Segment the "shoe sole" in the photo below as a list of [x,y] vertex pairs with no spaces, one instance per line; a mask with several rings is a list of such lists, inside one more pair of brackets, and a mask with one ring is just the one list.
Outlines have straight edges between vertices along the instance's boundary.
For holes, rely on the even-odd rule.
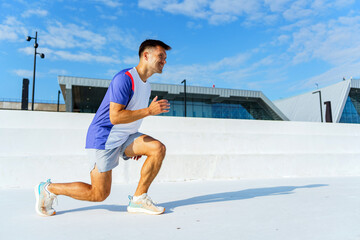
[[38,207],[39,205],[39,200],[40,202],[38,190],[40,184],[39,184],[34,187],[34,191],[36,199],[35,208],[36,213],[41,216],[44,217],[52,216],[56,214],[56,210],[52,215],[48,215],[41,213],[43,212],[40,212]]
[[143,213],[153,215],[159,215],[165,212],[165,208],[164,211],[160,212],[155,212],[142,208],[137,208],[127,207],[127,211],[130,213]]

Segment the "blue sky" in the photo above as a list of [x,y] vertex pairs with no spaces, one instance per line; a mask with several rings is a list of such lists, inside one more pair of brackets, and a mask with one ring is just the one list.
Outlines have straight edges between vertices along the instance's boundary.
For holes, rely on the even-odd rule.
[[271,101],[292,96],[316,89],[316,83],[320,87],[328,86],[345,78],[360,78],[360,4],[354,0],[294,0],[140,0],[136,1],[114,0],[56,0],[48,1],[0,0],[0,98],[21,99],[22,78],[30,78],[30,97],[32,80],[34,41],[26,42],[26,35],[34,36],[38,32],[39,51],[46,55],[45,59],[37,58],[35,99],[56,101],[59,88],[56,76],[61,75],[108,79],[122,69],[136,65],[138,61],[137,53],[139,44],[147,38],[159,39],[172,46],[163,74],[152,76],[150,82],[178,84],[185,78],[189,85],[254,90],[261,90]]

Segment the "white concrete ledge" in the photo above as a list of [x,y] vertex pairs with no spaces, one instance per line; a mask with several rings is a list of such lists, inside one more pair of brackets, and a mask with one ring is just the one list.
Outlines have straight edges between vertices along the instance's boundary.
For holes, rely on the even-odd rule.
[[[208,119],[201,118],[149,117],[144,120],[141,131],[162,141],[167,147],[167,156],[156,181],[176,181],[206,179],[223,179],[305,177],[360,176],[360,125],[299,122]],[[29,187],[40,181],[50,178],[57,182],[80,181],[89,182],[89,174],[86,153],[84,148],[87,129],[94,115],[90,114],[18,111],[0,110],[0,188],[17,187]],[[139,162],[131,161],[121,161],[119,166],[114,170],[113,183],[126,183],[138,181],[140,170],[144,157]]]

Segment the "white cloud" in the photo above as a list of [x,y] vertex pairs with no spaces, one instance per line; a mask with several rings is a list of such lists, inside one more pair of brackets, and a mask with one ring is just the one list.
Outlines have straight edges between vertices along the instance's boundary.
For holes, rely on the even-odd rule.
[[15,29],[13,29],[9,26],[4,25],[0,25],[0,40],[7,40],[14,41],[18,39],[18,34]]
[[138,64],[139,60],[139,58],[136,54],[136,56],[129,56],[124,58],[123,61],[124,63],[130,65],[134,65]]
[[108,69],[108,70],[105,74],[104,76],[110,78],[108,79],[112,79],[116,73],[117,74],[120,70],[118,69]]
[[107,15],[103,14],[99,16],[102,18],[102,19],[114,21],[118,19],[118,17],[113,15]]
[[187,22],[186,26],[190,29],[201,29],[202,27],[203,26],[199,23],[197,23],[190,21],[191,22]]
[[[22,78],[27,78],[31,81],[33,77],[33,70],[19,69],[14,69],[16,70],[12,70],[12,73]],[[46,73],[36,70],[36,78],[42,78],[46,76]]]
[[30,10],[26,10],[24,13],[23,12],[21,16],[24,18],[28,18],[32,16],[44,17],[48,15],[48,11],[40,9],[28,9]]
[[190,16],[197,18],[205,18],[209,15],[209,11],[207,10],[208,4],[208,0],[185,0],[182,2],[178,2],[170,1],[164,6],[164,10],[168,12],[178,14],[176,13],[181,13],[185,15]]
[[293,90],[291,91],[314,89],[315,85],[315,84],[319,84],[319,87],[325,87],[332,84],[336,83],[340,81],[345,77],[346,79],[350,79],[353,75],[355,77],[360,76],[360,60],[359,62],[355,62],[350,64],[347,64],[336,66],[323,73],[320,74],[304,80],[294,86],[289,90]]
[[[226,57],[216,62],[205,64],[194,64],[188,65],[166,66],[163,74],[156,77],[160,82],[179,81],[185,78],[198,85],[210,85],[220,83],[227,83],[233,87],[240,87],[244,86],[253,87],[264,85],[270,86],[277,81],[283,81],[287,78],[289,68],[301,63],[311,63],[315,60],[330,65],[329,70],[324,73],[300,82],[295,88],[301,89],[313,87],[315,82],[324,85],[333,83],[341,80],[343,76],[360,76],[360,16],[350,16],[337,18],[323,22],[324,16],[330,19],[334,17],[329,14],[335,13],[342,8],[356,4],[354,0],[260,0],[247,1],[239,0],[195,0],[191,2],[179,0],[139,0],[139,7],[154,11],[162,11],[174,14],[179,14],[196,19],[203,19],[214,25],[223,24],[240,20],[244,24],[251,24],[255,23],[272,24],[281,21],[283,25],[278,28],[278,37],[260,47],[259,52],[253,51],[247,55],[242,53],[237,56]],[[191,19],[190,27],[196,25],[197,21]],[[351,10],[349,14],[357,14]],[[274,52],[269,55],[269,50]],[[274,46],[280,47],[274,50]],[[255,57],[259,58],[254,62]],[[270,44],[271,48],[267,50]]]
[[294,20],[305,19],[309,17],[320,15],[329,11],[329,10],[340,9],[344,7],[352,5],[356,1],[352,0],[316,0],[312,1],[306,0],[296,0],[298,1],[293,1],[283,13],[283,17],[287,20],[294,21]]
[[[32,46],[28,46],[28,47],[18,49],[18,51],[26,54],[27,55],[33,55],[34,53],[34,48]],[[53,52],[54,51],[48,48],[45,48],[39,47],[37,50],[38,53],[43,53],[47,56],[49,54]]]
[[297,21],[312,17],[322,13],[327,13],[328,10],[332,8],[340,8],[354,4],[355,0],[317,0],[313,1],[307,0],[298,0],[294,1],[286,0],[253,0],[251,1],[243,0],[160,0],[138,0],[138,7],[155,11],[163,11],[174,14],[180,14],[197,19],[206,19],[210,24],[217,25],[232,22],[241,18],[245,24],[257,23],[272,24],[282,18],[288,21]]
[[245,87],[246,78],[257,75],[259,69],[263,66],[271,64],[274,61],[269,57],[265,58],[251,64],[250,62],[252,55],[251,53],[245,53],[223,58],[218,61],[205,64],[177,65],[166,65],[163,74],[154,76],[154,82],[172,83],[174,81],[174,83],[180,83],[183,79],[187,79],[190,85],[212,86],[213,84],[218,85],[222,85],[227,84],[233,88],[238,88]]
[[166,65],[163,74],[159,75],[154,75],[154,78],[150,81],[164,83],[174,83],[179,84],[183,79],[187,79],[189,85],[207,86],[211,87],[214,83],[218,87],[266,91],[270,88],[281,88],[274,85],[288,80],[286,69],[287,69],[286,60],[284,54],[276,54],[264,55],[264,48],[257,48],[248,52],[222,58],[216,61],[205,64],[173,65]]
[[205,86],[216,79],[216,75],[212,71],[208,71],[206,65],[192,64],[194,65],[173,65],[165,66],[163,74],[159,75],[154,75],[152,82],[169,83],[179,84],[183,79],[187,79],[190,85],[200,85]]
[[116,64],[120,63],[120,60],[119,60],[114,57],[95,55],[94,55],[90,53],[82,52],[76,53],[65,51],[55,51],[50,54],[56,59],[61,59],[69,61],[82,62],[91,62],[110,63],[116,63]]
[[55,24],[47,27],[47,32],[42,34],[38,41],[47,46],[64,49],[69,48],[79,48],[88,49],[86,48],[98,49],[102,48],[106,43],[106,38],[100,34],[95,33],[75,24],[70,24],[64,25],[60,22],[56,22]]
[[[75,52],[77,53],[67,51],[59,50],[55,50],[47,48],[40,48],[39,47],[38,52],[44,53],[47,59],[65,60],[69,61],[80,62],[91,62],[108,63],[112,63],[119,64],[121,61],[116,57],[105,56],[99,55],[95,55],[91,53],[85,52]],[[24,53],[28,55],[33,55],[35,50],[31,47],[27,47],[25,48],[20,48],[19,51]]]
[[[99,16],[103,19],[109,20],[113,21],[118,19],[118,16],[124,15],[123,9],[122,8],[123,4],[122,3],[118,1],[108,0],[94,0],[101,3],[106,6],[105,7],[105,9],[103,6],[97,5],[95,7],[99,13],[98,16]],[[111,8],[111,12],[109,12],[109,8]]]
[[122,5],[123,4],[119,1],[115,0],[97,0],[95,1],[100,2],[109,7],[114,8],[121,7]]
[[306,0],[299,0],[292,3],[292,4],[288,9],[284,11],[283,16],[286,20],[295,21],[293,20],[303,19],[312,15],[313,13],[314,15],[314,9],[310,8],[310,6],[308,6],[308,1]]
[[22,38],[24,39],[28,32],[22,23],[18,21],[15,17],[7,17],[0,26],[0,41],[3,40],[14,41],[18,41]]
[[141,42],[135,37],[136,33],[136,31],[130,30],[123,30],[116,26],[113,26],[106,29],[106,38],[111,42],[119,44],[128,49],[132,50],[137,51],[139,46]]
[[281,12],[285,10],[286,9],[286,5],[290,2],[292,1],[290,0],[264,0],[265,5],[267,5],[273,13],[274,12]]
[[288,50],[288,54],[293,54],[293,63],[295,64],[307,62],[311,63],[314,60],[319,60],[330,65],[330,67],[324,72],[315,76],[306,79],[295,85],[291,90],[308,89],[314,88],[316,82],[322,87],[338,82],[344,77],[349,78],[352,76],[356,77],[360,76],[360,16],[346,16],[313,25],[301,28],[297,31],[293,33],[292,40],[293,41]]
[[15,69],[17,70],[13,70],[13,73],[20,77],[27,78],[32,78],[33,74],[33,71],[29,70],[21,69]]
[[213,25],[218,25],[226,23],[229,23],[237,20],[237,17],[232,15],[222,14],[213,14],[215,15],[211,15],[209,19],[209,23]]
[[334,1],[333,4],[334,6],[338,7],[342,7],[350,5],[355,3],[357,1],[353,0],[336,0],[338,1]]
[[21,48],[20,47],[19,52],[22,52],[26,54],[26,55],[30,55],[34,53],[34,48],[32,47],[24,47],[26,48]]
[[280,89],[282,88],[281,83],[287,81],[287,78],[282,72],[275,69],[275,71],[270,71],[272,76],[276,76],[275,78],[273,77],[269,79],[265,80],[258,78],[252,81],[247,81],[246,83],[247,89],[252,90],[260,90],[264,92],[266,95],[266,91],[270,89],[269,88],[273,89],[278,88],[276,89]]
[[49,74],[60,75],[69,75],[69,72],[67,70],[63,69],[51,69],[50,71],[49,69]]
[[290,36],[285,34],[282,34],[276,38],[277,39],[273,41],[272,44],[275,45],[283,45],[288,44],[291,39],[291,37]]
[[[211,86],[214,84],[219,87],[243,88],[246,87],[250,77],[257,74],[253,66],[245,66],[241,68],[231,68],[224,70],[214,70],[214,66],[211,64],[208,65],[204,64],[195,64],[191,65],[178,65],[166,66],[162,75],[155,75],[151,81],[156,82],[162,83],[179,84],[184,79],[186,79],[189,85],[202,86]],[[216,63],[213,64],[217,65]]]
[[314,59],[319,59],[335,65],[343,64],[344,62],[349,63],[360,60],[360,16],[353,17],[341,17],[335,20],[332,20],[327,23],[319,23],[312,26],[304,27],[293,33],[293,41],[289,48],[289,52],[295,53],[293,63],[299,63],[308,61]]
[[138,1],[138,5],[141,9],[142,8],[150,10],[157,10],[164,7],[164,5],[171,3],[175,3],[178,1],[174,0],[172,1],[164,0],[140,0]]
[[235,56],[230,57],[226,57],[215,63],[208,65],[208,68],[214,70],[224,69],[233,68],[239,67],[244,63],[250,58],[250,54],[244,53],[246,54],[239,54]]
[[231,14],[236,16],[240,16],[244,14],[252,14],[256,12],[258,12],[261,7],[261,1],[255,1],[257,0],[252,1],[242,0],[215,0],[211,3],[210,7],[212,11],[212,12],[216,13],[225,14]]

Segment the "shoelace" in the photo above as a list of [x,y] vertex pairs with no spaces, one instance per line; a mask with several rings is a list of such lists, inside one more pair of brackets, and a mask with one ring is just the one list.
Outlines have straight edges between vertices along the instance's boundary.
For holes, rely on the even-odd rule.
[[145,198],[146,199],[144,199],[146,204],[149,205],[155,205],[158,203],[155,203],[147,194]]
[[57,195],[51,193],[49,198],[51,198],[49,199],[53,201],[53,205],[55,201],[55,206],[59,205],[58,204]]
[[[45,188],[45,191],[48,192],[49,196],[49,198],[52,202],[52,206],[51,206],[52,208],[54,201],[56,204],[55,203],[56,207],[58,204],[57,195],[54,194],[50,192]],[[48,178],[47,183],[51,183],[51,179],[49,179]]]

